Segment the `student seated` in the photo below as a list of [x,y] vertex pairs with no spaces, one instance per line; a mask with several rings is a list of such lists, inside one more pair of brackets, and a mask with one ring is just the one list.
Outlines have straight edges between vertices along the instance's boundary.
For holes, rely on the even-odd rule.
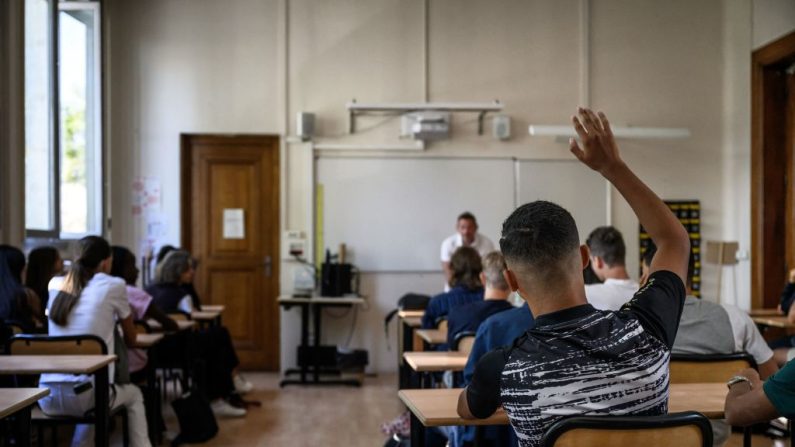
[[0,245],[0,320],[20,324],[26,333],[43,332],[45,321],[44,312],[40,305],[40,301],[34,291],[24,286],[24,276],[26,264],[25,255],[21,250],[9,245]]
[[[782,291],[780,298],[779,310],[784,314],[791,323],[795,323],[795,306],[791,305],[795,302],[795,269],[791,269],[789,273],[787,283]],[[777,363],[780,367],[795,357],[795,336],[789,336],[770,342],[770,347],[774,349]]]
[[523,297],[535,317],[535,325],[510,346],[493,350],[478,360],[471,381],[458,398],[458,414],[464,418],[487,418],[502,404],[522,446],[537,446],[544,432],[553,424],[567,415],[662,415],[667,413],[669,360],[685,296],[684,282],[690,245],[687,232],[667,207],[622,161],[606,117],[581,107],[579,118],[573,117],[574,127],[582,142],[582,148],[573,138],[570,143],[571,150],[580,161],[609,180],[625,198],[658,247],[648,282],[621,311],[599,311],[586,301],[582,270],[589,261],[589,248],[580,245],[576,223],[566,210],[550,202],[536,201],[519,207],[504,221],[500,246],[507,263],[506,278],[511,288]]
[[41,311],[40,319],[45,323],[46,319],[43,312],[48,306],[49,297],[48,286],[50,280],[63,271],[64,264],[59,252],[55,247],[47,246],[41,246],[33,249],[28,256],[28,263],[26,272],[25,285],[30,289],[36,293]]
[[454,253],[450,260],[451,274],[449,283],[451,290],[435,296],[429,302],[421,321],[422,329],[430,329],[437,327],[437,319],[447,316],[452,308],[463,305],[483,300],[484,289],[480,281],[480,275],[482,268],[481,258],[476,249],[469,247],[459,247]]
[[483,321],[494,314],[514,308],[507,300],[511,293],[510,289],[502,274],[505,268],[505,262],[503,256],[497,251],[487,254],[482,260],[483,270],[479,275],[480,281],[485,287],[483,300],[470,303],[452,308],[448,315],[448,345],[452,346],[456,336],[460,333],[469,331],[474,333]]
[[[754,323],[746,312],[734,306],[715,303],[693,296],[691,287],[694,265],[692,255],[689,263],[686,284],[687,292],[678,330],[672,350],[672,354],[728,354],[745,352],[753,356],[763,380],[778,370],[773,354]],[[713,445],[718,446],[723,445],[728,439],[732,431],[724,421],[712,420],[713,436]],[[644,277],[646,277],[656,250],[651,248],[644,253],[641,265]]]
[[601,283],[586,285],[585,290],[587,300],[596,309],[617,311],[636,293],[639,287],[638,283],[630,278],[625,267],[625,244],[621,233],[612,226],[603,226],[593,230],[587,239],[586,243],[590,251],[590,266]]
[[[126,344],[130,346],[135,343],[137,335],[127,298],[123,280],[109,276],[112,259],[111,247],[102,237],[88,236],[79,241],[80,254],[73,264],[60,290],[51,290],[49,304],[49,332],[50,336],[94,334],[105,342],[109,354],[115,354],[114,331],[118,320],[121,326]],[[94,388],[76,395],[74,390],[77,385],[93,381],[93,375],[41,374],[40,384],[50,388],[50,395],[39,401],[43,412],[50,415],[82,416],[94,406]],[[115,383],[115,365],[111,363],[109,373],[113,405],[122,405],[126,407],[129,424],[129,438],[131,446],[150,446],[142,394],[135,385]],[[93,441],[93,425],[78,425],[75,431],[72,445],[90,445]]]
[[[253,385],[241,377],[236,371],[239,361],[228,330],[224,327],[214,326],[195,333],[195,347],[198,351],[195,356],[205,361],[206,393],[215,414],[219,416],[236,417],[245,416],[247,410],[233,406],[227,401],[235,392],[241,394],[251,391]],[[169,253],[157,267],[154,283],[145,289],[153,298],[153,302],[166,313],[184,312],[190,313],[194,308],[194,300],[198,302],[198,297],[191,294],[194,272],[194,262],[189,253],[183,250],[174,250]]]
[[795,361],[789,361],[783,368],[763,382],[756,370],[749,368],[741,371],[727,382],[729,389],[725,404],[725,414],[727,422],[733,426],[746,426],[757,423],[769,421],[777,417],[795,418]]
[[[119,246],[112,246],[113,257],[111,275],[122,279],[126,282],[127,298],[135,321],[153,319],[161,324],[166,331],[178,331],[178,324],[170,318],[153,302],[153,298],[143,290],[135,286],[139,273],[136,263],[136,258],[127,248]],[[140,349],[129,349],[128,354],[128,364],[132,382],[139,382],[145,379],[145,370],[148,360],[146,350]],[[168,342],[164,342],[162,347],[167,348]]]

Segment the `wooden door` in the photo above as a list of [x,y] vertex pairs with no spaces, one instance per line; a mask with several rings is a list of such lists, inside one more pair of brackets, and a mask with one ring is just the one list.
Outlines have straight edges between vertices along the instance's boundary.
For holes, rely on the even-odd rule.
[[755,51],[752,56],[752,127],[751,168],[752,308],[772,308],[778,305],[779,295],[786,281],[788,269],[795,268],[795,172],[795,79],[793,72],[795,61],[795,31]]
[[224,304],[223,323],[232,335],[243,368],[275,371],[279,370],[279,314],[277,300],[279,288],[279,139],[275,136],[183,135],[181,139],[182,161],[182,243],[198,260],[195,285],[203,303]]

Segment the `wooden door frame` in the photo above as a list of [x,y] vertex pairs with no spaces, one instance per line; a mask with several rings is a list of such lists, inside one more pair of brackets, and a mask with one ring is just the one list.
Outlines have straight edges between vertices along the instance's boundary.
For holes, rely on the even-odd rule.
[[[795,64],[795,31],[768,44],[752,53],[751,82],[751,205],[752,269],[751,288],[752,308],[773,307],[777,302],[778,294],[785,281],[786,273],[781,267],[785,265],[787,249],[782,240],[775,247],[776,235],[787,221],[786,213],[795,211],[795,203],[784,207],[786,211],[776,214],[775,206],[781,206],[782,202],[772,203],[781,199],[781,192],[772,187],[766,191],[774,176],[783,173],[788,169],[793,172],[793,155],[790,145],[792,138],[782,125],[787,118],[774,113],[765,114],[766,107],[770,109],[781,105],[775,103],[778,99],[774,90],[782,87],[773,84],[770,74],[774,71]],[[785,188],[793,188],[791,175]],[[777,149],[781,147],[787,148],[783,155]],[[776,158],[785,163],[777,165]]]
[[[191,141],[200,138],[235,138],[235,144],[244,145],[255,145],[260,144],[265,140],[275,140],[276,156],[278,163],[273,172],[276,177],[275,183],[278,189],[282,187],[281,178],[281,153],[278,149],[281,145],[281,137],[277,134],[228,134],[206,133],[180,133],[180,197],[181,201],[180,210],[181,247],[191,252],[193,248],[192,231],[193,202],[192,193],[192,164],[194,157]],[[275,293],[279,293],[281,289],[280,282],[281,277],[280,252],[281,219],[276,226],[277,231],[272,236],[271,244],[277,250],[273,260],[272,273],[275,283]],[[281,367],[280,311],[275,295],[273,301],[275,319],[273,333],[275,340],[276,353],[274,363],[275,367],[274,371],[279,371]],[[277,190],[276,194],[279,211],[282,207],[281,198],[281,191]]]

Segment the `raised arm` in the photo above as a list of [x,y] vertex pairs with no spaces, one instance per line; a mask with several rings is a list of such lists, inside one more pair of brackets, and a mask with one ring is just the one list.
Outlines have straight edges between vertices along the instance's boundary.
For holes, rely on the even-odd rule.
[[607,118],[601,111],[598,115],[589,109],[579,108],[579,117],[573,116],[572,121],[582,143],[581,147],[574,138],[570,139],[570,151],[584,164],[601,174],[612,183],[630,205],[640,222],[647,231],[657,247],[657,251],[650,267],[650,273],[660,270],[668,270],[678,275],[685,284],[690,246],[688,233],[658,196],[641,181],[627,166],[621,158]]

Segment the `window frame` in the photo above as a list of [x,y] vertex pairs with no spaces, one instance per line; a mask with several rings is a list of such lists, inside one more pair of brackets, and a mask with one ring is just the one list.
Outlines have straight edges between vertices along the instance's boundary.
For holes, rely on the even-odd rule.
[[[50,201],[48,205],[52,227],[46,230],[28,228],[25,221],[25,236],[28,243],[43,241],[53,242],[75,240],[90,234],[105,235],[107,218],[106,203],[106,187],[105,101],[105,68],[104,47],[105,41],[103,0],[46,0],[49,12],[48,48],[49,72],[48,92],[51,99],[48,105],[48,114],[50,121],[48,128],[49,150],[52,163],[50,173]],[[60,60],[60,31],[59,14],[63,11],[79,11],[82,10],[93,10],[95,19],[93,42],[94,61],[92,69],[94,82],[92,89],[96,104],[91,117],[95,124],[93,131],[96,148],[90,168],[97,174],[93,182],[87,183],[87,188],[96,187],[97,193],[87,205],[87,225],[90,229],[85,233],[67,233],[62,231],[61,212],[61,149],[60,76],[59,72]]]

